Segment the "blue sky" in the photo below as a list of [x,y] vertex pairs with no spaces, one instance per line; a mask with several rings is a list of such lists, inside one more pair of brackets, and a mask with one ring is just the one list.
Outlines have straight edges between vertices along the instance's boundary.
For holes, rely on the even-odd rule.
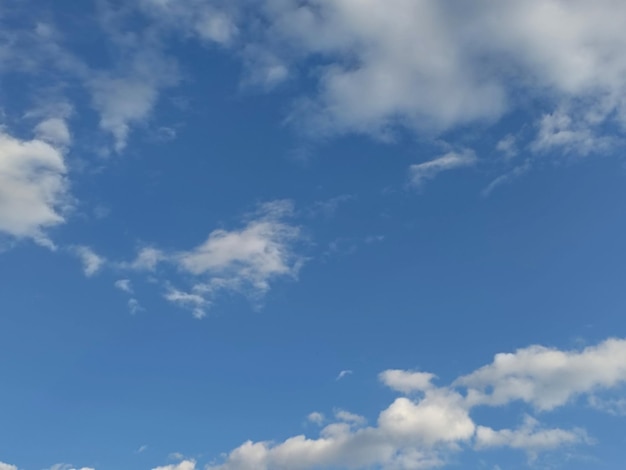
[[626,409],[626,251],[626,173],[623,152],[626,129],[626,35],[622,26],[626,5],[618,1],[497,0],[266,0],[262,2],[207,0],[135,0],[129,1],[7,0],[0,7],[0,470],[264,470],[477,468],[486,469],[623,469]]

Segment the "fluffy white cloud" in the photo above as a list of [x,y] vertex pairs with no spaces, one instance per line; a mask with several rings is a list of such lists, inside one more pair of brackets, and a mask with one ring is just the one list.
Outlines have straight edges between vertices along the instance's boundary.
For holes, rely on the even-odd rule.
[[433,374],[424,372],[416,372],[400,370],[386,370],[380,374],[379,379],[387,386],[397,391],[407,394],[414,392],[422,392],[432,388],[431,382],[435,377]]
[[303,262],[302,258],[296,254],[294,248],[300,237],[300,229],[286,221],[293,213],[292,203],[288,201],[275,201],[261,205],[255,213],[249,216],[243,228],[232,230],[217,229],[210,233],[206,241],[191,250],[167,253],[153,248],[143,249],[135,261],[124,266],[134,269],[155,269],[159,263],[167,263],[190,275],[193,281],[188,292],[169,285],[164,297],[171,302],[191,309],[195,317],[202,318],[206,313],[216,295],[223,291],[238,292],[258,301],[269,289],[271,282],[279,278],[295,278]]
[[71,135],[68,127],[64,119],[58,118],[47,118],[39,123],[35,128],[35,132],[38,138],[41,140],[57,146],[66,147],[71,144]]
[[626,382],[626,340],[610,339],[596,346],[587,347],[582,351],[564,351],[538,346],[533,346],[519,350],[514,353],[504,353],[496,355],[492,364],[485,366],[470,374],[458,379],[456,383],[467,388],[468,401],[473,405],[483,404],[493,406],[503,405],[515,400],[520,400],[528,403],[540,410],[549,410],[562,405],[578,395],[592,392],[599,388],[610,388]]
[[263,4],[269,24],[267,42],[279,56],[306,59],[313,56],[326,65],[318,69],[319,93],[301,106],[309,118],[309,125],[326,132],[352,131],[385,134],[389,128],[398,125],[429,130],[442,130],[468,122],[495,119],[515,105],[517,91],[523,90],[524,99],[548,97],[554,101],[581,100],[594,105],[596,119],[603,120],[613,114],[623,122],[626,115],[626,85],[623,80],[626,69],[626,59],[622,52],[626,46],[626,34],[619,20],[626,12],[626,5],[616,0],[601,0],[594,2],[562,0],[516,0],[512,1],[482,0],[476,2],[425,0],[309,0],[271,0]]
[[475,155],[472,151],[466,150],[462,152],[450,152],[432,160],[418,164],[411,165],[409,170],[411,182],[415,187],[420,187],[428,180],[432,179],[437,175],[442,172],[450,170],[474,165],[478,161]]
[[190,251],[177,254],[177,262],[181,268],[195,275],[207,274],[223,279],[233,280],[237,283],[249,283],[256,289],[263,291],[268,288],[268,281],[275,276],[294,275],[298,267],[288,245],[298,237],[300,230],[280,220],[291,213],[292,209],[291,203],[282,201],[269,204],[261,208],[257,217],[249,222],[243,229],[234,231],[220,230],[213,231],[204,243]]
[[278,470],[332,468],[370,468],[374,466],[381,466],[386,469],[416,469],[436,467],[443,462],[434,447],[451,451],[456,444],[468,441],[474,434],[474,425],[463,406],[460,396],[440,390],[418,403],[405,398],[398,398],[379,415],[377,427],[363,427],[365,420],[357,415],[344,412],[336,412],[338,421],[323,428],[318,439],[296,436],[276,445],[268,442],[248,442],[231,452],[224,464],[208,468],[223,470]]
[[0,463],[0,470],[18,470],[18,467],[1,462]]
[[[496,430],[476,423],[471,415],[472,409],[479,405],[500,406],[520,398],[512,390],[519,388],[529,402],[541,409],[549,409],[567,403],[567,399],[575,394],[592,392],[617,386],[626,375],[623,351],[626,347],[626,340],[610,339],[598,345],[581,351],[562,351],[534,346],[507,355],[499,354],[493,363],[455,381],[448,387],[436,387],[431,384],[432,374],[411,371],[393,370],[384,371],[379,377],[383,383],[402,393],[422,392],[416,397],[399,397],[380,413],[375,426],[366,426],[364,418],[344,411],[337,411],[333,422],[322,428],[317,439],[299,435],[278,443],[248,441],[228,454],[224,463],[207,467],[213,470],[296,470],[331,468],[406,470],[434,468],[444,465],[451,453],[500,447],[523,450],[532,461],[540,453],[571,445],[593,443],[583,429],[545,428],[534,418],[527,416],[518,428]],[[474,388],[464,388],[477,383],[494,391],[491,395],[481,394]],[[309,421],[321,423],[323,416],[318,412],[309,415]],[[507,384],[506,390],[502,392],[503,377],[517,377]]]
[[181,463],[157,467],[153,468],[152,470],[196,470],[196,462],[192,460],[184,460],[180,462]]
[[559,429],[540,429],[538,421],[530,416],[526,416],[523,424],[518,429],[512,430],[508,429],[496,430],[483,426],[478,426],[476,433],[476,440],[475,444],[477,448],[484,448],[507,447],[524,450],[533,458],[541,451],[551,450],[566,445],[571,445],[583,442],[589,442],[589,439],[583,430],[577,429],[570,431]]
[[63,155],[60,150],[40,139],[21,140],[8,134],[4,129],[0,128],[0,231],[17,238],[31,238],[41,244],[53,247],[52,243],[44,234],[45,229],[65,222],[63,210],[68,201],[68,181],[66,177],[67,171]]

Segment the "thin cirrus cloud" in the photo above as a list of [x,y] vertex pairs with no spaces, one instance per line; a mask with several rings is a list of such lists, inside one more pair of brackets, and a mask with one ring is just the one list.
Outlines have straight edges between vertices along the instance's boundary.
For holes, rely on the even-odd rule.
[[469,150],[465,150],[461,152],[450,152],[431,160],[421,163],[411,165],[409,169],[410,177],[410,181],[413,186],[419,188],[423,186],[427,181],[436,177],[439,173],[465,167],[473,166],[477,161],[475,154]]
[[[545,426],[528,413],[517,427],[496,429],[477,423],[471,415],[473,409],[480,406],[493,407],[497,410],[520,399],[541,412],[572,404],[574,397],[586,395],[591,398],[626,383],[626,339],[609,339],[599,344],[577,352],[536,346],[532,346],[510,353],[496,355],[492,363],[458,379],[448,386],[437,386],[432,383],[435,376],[429,373],[397,370],[383,371],[379,377],[382,383],[402,395],[381,411],[375,425],[368,427],[360,416],[342,411],[335,413],[335,421],[322,428],[317,439],[300,435],[291,437],[279,443],[249,441],[229,453],[224,463],[207,467],[213,470],[272,470],[332,468],[378,468],[399,470],[436,468],[446,464],[453,455],[463,451],[480,451],[496,448],[508,448],[524,451],[531,462],[542,453],[565,447],[593,444],[593,438],[582,428],[565,429]],[[322,423],[322,413],[309,414],[309,421]]]

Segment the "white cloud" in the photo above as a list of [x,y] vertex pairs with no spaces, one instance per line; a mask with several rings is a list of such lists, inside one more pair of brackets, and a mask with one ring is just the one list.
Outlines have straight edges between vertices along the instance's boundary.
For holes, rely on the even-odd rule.
[[557,150],[562,152],[576,154],[583,156],[608,150],[617,143],[615,137],[609,137],[602,135],[598,135],[594,125],[582,119],[575,120],[567,111],[560,109],[552,113],[546,114],[540,120],[537,135],[529,147],[536,152],[545,152]]
[[196,470],[196,462],[193,460],[184,460],[177,464],[174,464],[163,466],[153,468],[152,470]]
[[315,424],[320,425],[324,422],[325,418],[323,414],[319,412],[313,412],[308,415],[307,420]]
[[[383,383],[402,393],[421,392],[417,397],[398,397],[385,409],[381,411],[374,426],[366,426],[364,418],[342,411],[335,412],[336,421],[322,428],[316,438],[298,435],[277,443],[248,441],[228,454],[224,463],[207,467],[213,470],[295,470],[333,468],[403,470],[435,468],[444,465],[453,453],[500,447],[523,450],[532,461],[540,453],[568,446],[594,443],[583,429],[544,428],[534,417],[526,416],[522,424],[516,428],[495,430],[475,422],[470,414],[475,406],[501,406],[518,399],[518,388],[528,402],[545,411],[567,403],[568,398],[580,393],[588,393],[617,386],[626,376],[623,352],[626,348],[626,340],[610,339],[582,351],[562,351],[534,346],[507,355],[499,354],[493,363],[455,381],[448,387],[436,387],[431,384],[432,374],[397,370],[384,371],[379,377]],[[466,389],[471,383],[494,390],[490,395],[474,388]],[[318,412],[310,414],[310,421],[321,423],[322,415]],[[502,391],[504,381],[506,390]]]
[[186,35],[197,36],[199,39],[226,46],[233,42],[239,31],[233,17],[234,13],[233,6],[229,6],[227,2],[223,2],[223,8],[219,8],[216,1],[211,3],[201,0],[191,0],[183,2],[172,0],[140,0],[139,4],[143,11],[158,23],[165,27],[181,30]]
[[166,259],[166,255],[162,251],[152,247],[144,247],[139,252],[134,261],[130,263],[123,264],[122,266],[136,270],[140,270],[152,271],[156,268],[158,264]]
[[420,187],[428,180],[435,178],[439,173],[450,170],[474,165],[478,161],[475,155],[472,151],[466,150],[462,152],[450,152],[432,160],[423,163],[410,165],[410,175],[411,183],[416,187]]
[[273,54],[265,49],[256,45],[248,45],[243,50],[242,55],[245,65],[246,72],[243,79],[243,85],[260,86],[266,90],[270,90],[278,85],[288,79],[290,74],[288,65]]
[[96,274],[105,265],[106,261],[104,258],[94,252],[91,248],[84,246],[72,246],[72,252],[79,258],[83,265],[83,271],[86,277],[90,277]]
[[18,467],[1,462],[0,463],[0,470],[18,470]]
[[115,151],[120,152],[126,147],[131,126],[144,123],[150,116],[157,102],[161,90],[176,84],[178,80],[178,76],[175,64],[161,55],[158,51],[153,51],[146,49],[137,53],[131,62],[123,67],[123,71],[116,73],[110,72],[95,74],[88,80],[87,84],[92,94],[92,104],[100,115],[100,128],[113,135]]
[[435,377],[432,373],[416,372],[400,370],[386,370],[380,374],[379,379],[387,386],[394,390],[407,394],[414,392],[423,392],[433,387],[432,386],[431,382]]
[[49,118],[40,122],[35,129],[35,133],[39,139],[52,145],[63,147],[68,147],[71,143],[71,135],[68,127],[64,119],[58,118]]
[[283,470],[325,468],[370,468],[376,465],[386,469],[407,469],[432,468],[442,462],[432,446],[448,449],[452,445],[467,441],[473,436],[474,425],[460,405],[460,397],[444,392],[430,396],[421,403],[415,403],[405,398],[399,398],[379,415],[377,427],[363,427],[364,419],[353,419],[354,415],[349,415],[351,423],[341,421],[347,417],[341,414],[338,422],[332,423],[322,429],[318,439],[296,436],[277,444],[266,442],[248,442],[231,452],[223,465],[209,466],[210,469],[229,470]]
[[68,182],[66,178],[67,169],[61,151],[40,139],[23,140],[13,137],[0,127],[0,231],[17,238],[30,238],[43,245],[53,247],[52,243],[45,234],[45,229],[65,222],[63,211],[68,201]]
[[210,302],[200,295],[186,292],[170,287],[164,295],[165,299],[182,307],[189,308],[191,309],[194,317],[198,319],[204,318],[206,315],[206,308],[210,307]]
[[511,170],[506,173],[501,175],[497,177],[492,181],[483,189],[481,193],[483,197],[488,197],[493,191],[501,186],[505,185],[527,173],[531,168],[531,162],[528,158],[522,164],[515,167]]
[[480,449],[502,447],[508,447],[523,450],[527,452],[531,458],[535,458],[538,452],[555,449],[567,445],[572,445],[590,441],[586,434],[583,430],[577,429],[571,431],[560,429],[543,429],[539,427],[539,422],[530,416],[526,416],[523,424],[518,428],[514,430],[507,429],[497,430],[497,431],[485,426],[477,426],[475,446]]
[[120,279],[115,282],[114,285],[116,288],[124,292],[131,294],[133,293],[132,282],[128,279]]
[[579,100],[602,104],[602,109],[596,115],[600,121],[614,116],[626,123],[626,86],[623,80],[626,70],[626,34],[619,19],[626,14],[626,4],[612,0],[590,2],[563,0],[518,0],[503,2],[488,0],[473,2],[426,0],[417,2],[410,0],[315,0],[308,2],[293,0],[271,0],[263,4],[268,24],[266,43],[269,49],[293,61],[314,57],[325,65],[317,69],[318,94],[304,100],[303,110],[309,127],[325,132],[355,131],[383,135],[396,126],[439,131],[470,122],[495,120],[517,103],[517,99],[558,102],[566,100]]
[[[194,317],[203,318],[220,293],[237,293],[248,297],[256,306],[270,288],[273,282],[281,278],[295,279],[304,261],[303,257],[296,253],[296,246],[301,239],[300,228],[289,221],[293,214],[293,204],[289,201],[280,200],[260,204],[256,211],[244,217],[243,227],[231,230],[221,229],[213,230],[204,242],[192,249],[180,251],[168,251],[149,246],[141,249],[133,261],[111,263],[121,270],[150,271],[152,281],[165,286],[164,298],[170,302],[192,311]],[[185,287],[176,286],[168,277],[171,266],[184,274],[183,279],[189,284]],[[122,279],[117,281],[115,285],[119,289],[132,293],[130,281]],[[136,303],[130,308],[137,311],[142,308]],[[162,264],[164,269],[156,270]]]
[[593,395],[591,395],[588,400],[589,405],[593,408],[610,414],[616,416],[626,416],[626,398],[604,398]]
[[47,470],[96,470],[93,468],[89,467],[85,467],[77,468],[73,466],[70,464],[59,463],[54,465]]
[[564,351],[538,346],[533,346],[518,350],[514,353],[500,354],[495,356],[493,363],[457,380],[457,384],[468,388],[468,401],[474,405],[484,404],[492,406],[503,405],[515,400],[520,400],[528,403],[540,410],[548,410],[563,405],[578,395],[591,392],[598,388],[609,388],[614,387],[626,381],[626,340],[610,339],[598,345],[586,348],[582,351]]
[[336,410],[334,414],[336,419],[340,421],[356,425],[363,425],[366,423],[366,419],[362,416],[349,412],[345,410]]
[[496,145],[496,150],[502,153],[506,157],[504,158],[510,159],[514,157],[519,153],[519,149],[517,147],[517,138],[513,135],[509,134],[502,138]]
[[165,255],[165,259],[196,279],[190,294],[173,288],[165,295],[167,299],[178,304],[190,306],[197,317],[203,316],[205,310],[211,303],[211,299],[224,290],[242,293],[254,299],[258,299],[268,291],[273,280],[283,277],[295,278],[303,261],[294,251],[294,245],[300,237],[300,229],[284,220],[292,215],[293,207],[289,201],[275,201],[261,205],[259,209],[240,230],[214,230],[204,243],[191,250]]
[[298,228],[285,223],[281,219],[291,214],[292,206],[290,202],[278,201],[262,207],[256,217],[247,224],[243,229],[230,231],[220,229],[213,231],[205,242],[191,251],[178,253],[176,257],[178,265],[183,269],[194,275],[208,274],[215,277],[231,279],[237,282],[245,282],[262,291],[268,289],[268,281],[275,276],[292,276],[297,273],[298,265],[288,245],[300,235]]
[[266,13],[272,24],[270,31],[272,43],[277,44],[276,36],[282,39],[281,46],[295,56],[316,55],[328,65],[319,72],[319,95],[302,107],[311,125],[321,132],[337,132],[350,131],[385,134],[390,126],[399,125],[440,129],[476,119],[491,119],[500,115],[504,107],[504,95],[501,85],[486,74],[472,67],[471,60],[456,33],[460,28],[439,1],[396,0],[391,3],[379,0],[349,1],[318,0],[307,4],[293,0],[283,1],[267,1]]
[[336,379],[338,381],[348,376],[353,374],[353,371],[351,370],[341,370],[337,376]]

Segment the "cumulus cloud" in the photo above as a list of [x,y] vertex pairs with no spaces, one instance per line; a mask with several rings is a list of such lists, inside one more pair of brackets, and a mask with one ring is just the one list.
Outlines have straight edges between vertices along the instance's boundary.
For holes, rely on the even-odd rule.
[[405,394],[409,394],[413,392],[422,392],[432,388],[431,381],[436,377],[430,373],[399,370],[386,370],[380,374],[379,378],[385,385],[395,390]]
[[418,164],[411,165],[409,170],[410,172],[410,179],[413,186],[420,187],[427,181],[436,177],[439,173],[455,169],[474,165],[477,161],[475,154],[471,151],[467,150],[462,152],[450,152],[432,160]]
[[77,468],[70,464],[59,463],[54,465],[47,470],[96,470],[90,467],[85,467]]
[[496,355],[492,363],[458,379],[456,383],[467,388],[468,401],[474,406],[482,404],[493,406],[504,405],[512,401],[519,400],[530,404],[539,410],[549,410],[563,405],[579,395],[592,392],[597,388],[611,388],[626,382],[626,340],[610,339],[596,346],[591,346],[581,351],[565,351],[539,346],[533,346],[519,350],[514,353],[504,353]]
[[[521,398],[542,411],[569,403],[569,397],[615,387],[626,380],[626,370],[623,352],[626,348],[626,339],[610,339],[581,351],[564,351],[533,346],[508,354],[498,354],[493,363],[461,377],[448,386],[436,387],[431,382],[433,374],[413,371],[387,370],[379,375],[380,380],[394,390],[407,395],[398,397],[378,415],[375,425],[367,426],[364,418],[344,411],[335,412],[335,420],[320,430],[318,437],[294,436],[280,442],[246,442],[229,453],[222,464],[208,466],[212,470],[296,470],[331,468],[365,469],[374,467],[389,470],[428,469],[443,466],[452,454],[464,451],[503,448],[523,450],[531,461],[540,453],[568,446],[594,443],[585,430],[579,428],[567,429],[546,427],[528,414],[518,427],[497,430],[475,422],[471,411],[478,406],[503,406]],[[309,421],[322,423],[322,413],[316,412],[309,416]]]
[[300,109],[308,118],[308,125],[326,132],[352,131],[380,134],[395,126],[432,130],[444,130],[469,122],[494,120],[513,107],[521,89],[525,98],[548,99],[555,103],[567,100],[584,100],[599,104],[596,116],[601,120],[613,116],[623,122],[626,115],[625,84],[626,61],[622,52],[626,44],[626,35],[618,19],[626,12],[626,6],[614,0],[591,2],[560,0],[520,0],[505,2],[486,0],[471,3],[456,1],[367,0],[358,2],[347,0],[274,0],[264,3],[264,12],[269,24],[267,41],[278,54],[297,60],[314,57],[325,65],[317,70],[318,95],[306,98]]
[[184,460],[180,462],[181,463],[157,467],[153,468],[152,470],[196,470],[196,462],[193,460]]
[[531,459],[535,458],[539,452],[553,449],[561,447],[565,445],[572,445],[584,442],[591,443],[584,430],[580,429],[575,429],[571,431],[560,429],[544,429],[540,428],[539,422],[530,416],[526,416],[524,422],[519,428],[512,430],[508,429],[496,430],[483,426],[477,426],[475,446],[480,449],[487,448],[507,447],[524,450],[529,453]]
[[[305,259],[295,250],[302,237],[300,228],[291,222],[294,211],[291,201],[279,200],[260,204],[255,211],[245,216],[241,227],[230,230],[218,229],[211,231],[206,240],[197,246],[188,250],[163,250],[150,246],[142,247],[132,261],[113,261],[102,258],[87,247],[73,247],[73,251],[84,263],[85,274],[90,276],[106,265],[122,271],[149,272],[150,281],[164,287],[163,298],[180,307],[190,310],[195,318],[203,318],[220,293],[237,293],[245,296],[257,304],[270,289],[273,282],[281,278],[295,279]],[[116,288],[131,295],[135,294],[130,279],[119,279],[113,284]],[[186,287],[178,287],[171,279],[172,269],[183,274],[182,279],[188,282]],[[132,314],[144,310],[134,296],[127,304]]]
[[5,129],[0,128],[0,231],[16,238],[30,238],[43,245],[53,247],[52,243],[45,234],[45,229],[66,222],[62,212],[67,205],[69,185],[66,175],[67,170],[62,152],[47,142],[37,138],[30,140],[22,140],[8,134]]
[[[190,250],[170,253],[160,253],[161,259],[173,265],[196,280],[189,293],[170,286],[165,295],[166,299],[177,304],[191,308],[195,316],[199,318],[203,317],[213,298],[223,291],[238,292],[258,300],[269,290],[271,282],[279,278],[295,278],[303,262],[302,258],[295,253],[294,246],[300,237],[300,229],[286,221],[293,213],[292,203],[288,201],[275,201],[261,205],[255,213],[249,216],[244,228],[231,230],[219,229],[211,232],[205,242]],[[159,256],[149,256],[144,254],[144,258],[152,260]]]
[[60,118],[47,118],[38,124],[35,129],[35,133],[40,140],[44,141],[56,146],[65,147],[69,146],[71,143],[71,135],[65,120]]
[[18,467],[1,462],[0,463],[0,470],[18,470]]

